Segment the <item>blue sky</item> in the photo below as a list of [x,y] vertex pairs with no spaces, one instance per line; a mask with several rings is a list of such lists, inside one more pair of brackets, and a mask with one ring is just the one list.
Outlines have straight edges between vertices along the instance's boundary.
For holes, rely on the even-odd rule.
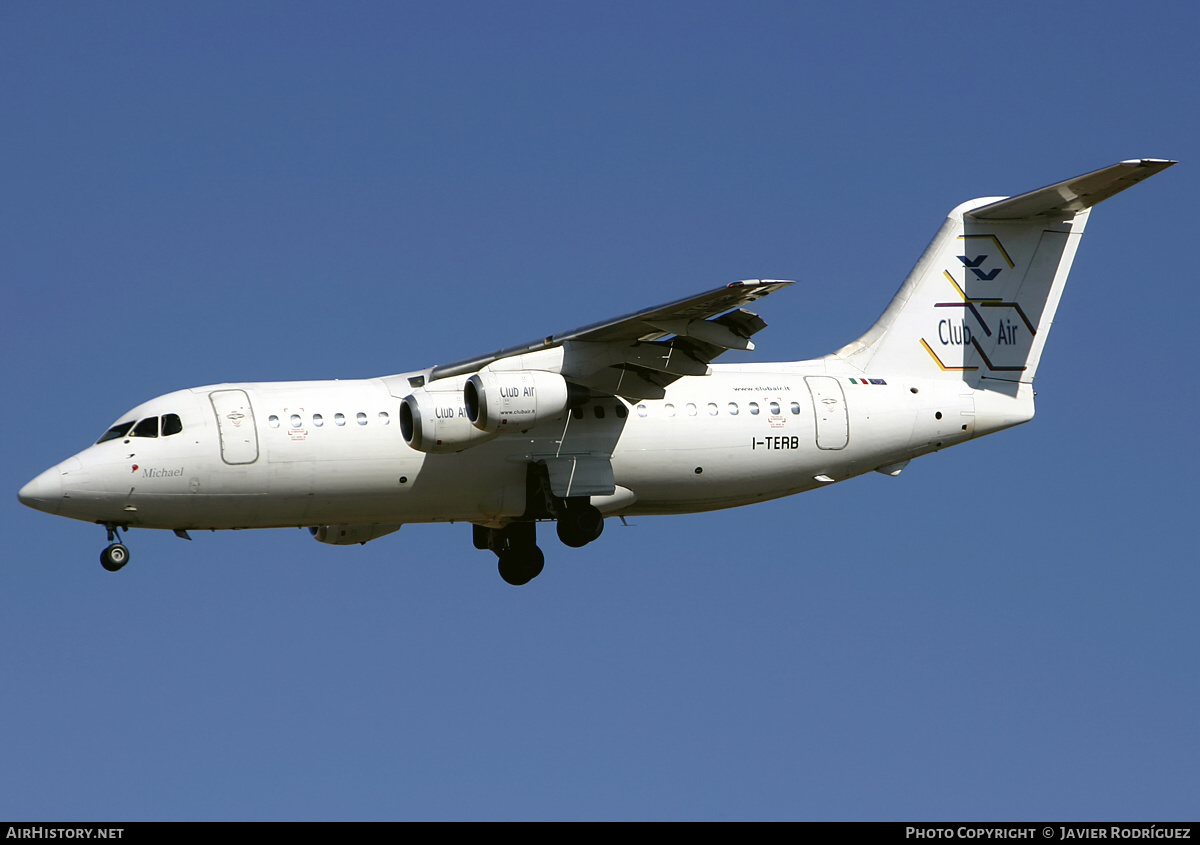
[[[1196,10],[1187,4],[890,4],[710,3],[199,4],[8,2],[0,12],[1,336],[7,430],[0,515],[0,817],[46,819],[1195,819],[1200,793],[1200,645],[1193,325],[1198,144]],[[915,461],[896,479],[875,475],[790,499],[715,514],[637,519],[579,551],[546,537],[547,571],[525,589],[505,586],[464,525],[414,526],[359,548],[324,547],[299,530],[213,533],[186,543],[165,532],[131,532],[132,564],[115,576],[100,569],[103,529],[24,509],[14,495],[23,482],[90,443],[127,408],[171,389],[223,381],[374,376],[450,361],[746,278],[793,278],[800,283],[758,304],[769,326],[746,361],[820,356],[857,336],[877,317],[949,209],[969,197],[1017,193],[1131,157],[1176,157],[1182,164],[1102,205],[1093,214],[1038,374],[1038,417],[1029,425]]]

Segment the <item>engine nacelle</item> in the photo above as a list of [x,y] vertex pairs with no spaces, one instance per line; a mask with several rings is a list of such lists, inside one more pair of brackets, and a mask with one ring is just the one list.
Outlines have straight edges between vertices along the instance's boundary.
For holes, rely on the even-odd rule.
[[468,418],[461,390],[437,391],[418,389],[404,399],[399,409],[399,419],[402,436],[410,447],[426,453],[442,453],[457,452],[494,438],[495,434],[484,432],[473,426]]
[[482,372],[471,376],[464,385],[463,396],[467,417],[478,430],[491,433],[521,432],[560,415],[567,409],[583,402],[587,397],[586,389],[569,383],[559,374],[535,370],[505,372]]
[[400,528],[401,524],[367,524],[365,525],[322,525],[308,528],[311,534],[318,542],[337,545],[363,544],[369,541],[396,531]]

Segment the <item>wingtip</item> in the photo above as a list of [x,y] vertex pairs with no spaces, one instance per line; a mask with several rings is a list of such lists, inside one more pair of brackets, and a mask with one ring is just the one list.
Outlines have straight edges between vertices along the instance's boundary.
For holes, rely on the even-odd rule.
[[1124,165],[1150,167],[1148,166],[1168,167],[1178,163],[1176,160],[1157,158],[1139,158],[1137,159],[1130,159],[1121,161],[1120,164]]
[[795,284],[795,280],[769,279],[748,279],[730,283],[726,286],[730,288],[752,286],[783,285]]

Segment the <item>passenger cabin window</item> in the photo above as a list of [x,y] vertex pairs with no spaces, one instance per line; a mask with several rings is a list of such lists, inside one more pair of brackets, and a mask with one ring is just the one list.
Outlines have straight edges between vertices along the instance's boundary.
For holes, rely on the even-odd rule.
[[161,433],[164,437],[173,435],[182,431],[182,424],[178,415],[174,414],[165,414],[162,418],[162,429]]
[[707,405],[708,413],[711,415],[716,416],[718,413],[718,407],[716,403],[708,403]]
[[268,421],[269,426],[273,428],[278,428],[280,423],[278,416],[273,414],[269,416]]
[[340,413],[336,413],[334,417],[335,425],[340,426],[345,426],[345,419],[344,414]]
[[366,413],[362,412],[358,412],[356,415],[357,424],[362,425],[367,425],[367,417]]
[[388,413],[385,411],[381,411],[378,415],[379,420],[381,424],[386,425],[390,423],[390,419]]
[[798,402],[792,402],[790,405],[790,410],[793,415],[798,415],[800,412],[800,406]]
[[134,424],[132,420],[117,424],[104,433],[97,443],[101,443],[126,436],[129,431]]
[[597,419],[604,419],[605,413],[603,406],[597,404],[594,408],[594,414]]
[[736,402],[730,402],[728,405],[728,414],[736,416],[739,412],[739,408]]
[[158,437],[159,420],[157,416],[140,421],[134,428],[132,434],[133,437],[139,437],[154,438]]
[[625,405],[618,403],[615,407],[615,412],[618,418],[625,419],[628,415],[628,411]]
[[755,415],[759,414],[759,405],[755,402],[749,402],[749,410],[750,414]]
[[637,413],[639,417],[646,417],[648,413],[647,405],[643,404],[639,404],[637,407]]
[[315,427],[323,427],[323,416],[318,413],[313,415],[313,423]]
[[780,404],[773,400],[770,404],[770,410],[771,414],[776,416],[780,415]]

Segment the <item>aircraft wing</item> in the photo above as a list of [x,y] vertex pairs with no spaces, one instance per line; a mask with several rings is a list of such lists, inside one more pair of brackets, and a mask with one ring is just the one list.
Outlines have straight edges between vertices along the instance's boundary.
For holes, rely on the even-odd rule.
[[[706,375],[709,362],[729,349],[754,349],[749,338],[767,325],[759,316],[740,307],[794,282],[785,280],[745,280],[685,298],[468,359],[433,367],[430,376],[431,380],[470,373],[498,363],[504,369],[504,360],[563,347],[561,373],[573,381],[596,390],[633,399],[662,397],[664,387],[684,375]],[[521,361],[513,361],[514,368],[524,368]]]

